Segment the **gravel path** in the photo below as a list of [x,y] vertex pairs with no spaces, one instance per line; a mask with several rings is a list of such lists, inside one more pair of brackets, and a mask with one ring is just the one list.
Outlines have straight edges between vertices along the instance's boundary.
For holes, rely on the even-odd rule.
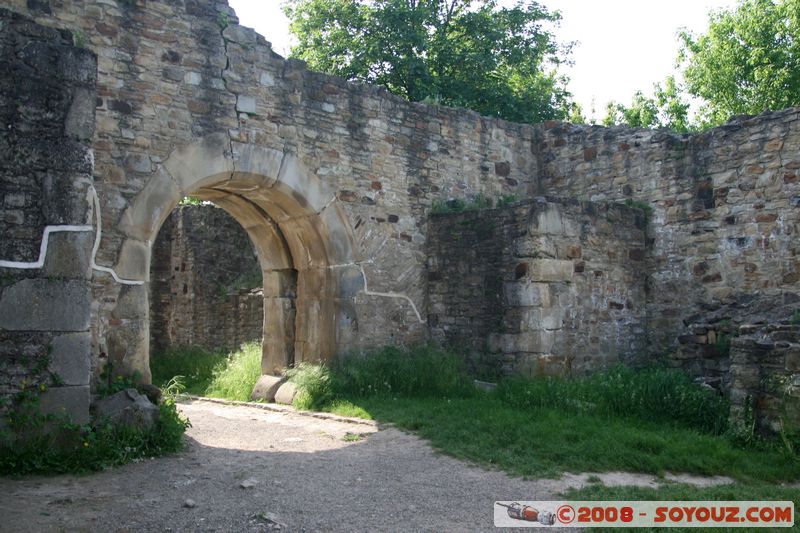
[[[587,475],[567,475],[558,480],[527,481],[484,469],[438,454],[421,440],[393,428],[379,429],[374,425],[306,416],[289,411],[277,412],[244,406],[195,401],[180,406],[194,426],[188,431],[189,448],[182,455],[151,460],[88,476],[33,477],[22,480],[0,479],[0,531],[98,531],[102,532],[167,531],[270,531],[493,531],[493,501],[498,500],[537,500],[558,499],[558,493],[569,486],[585,485]],[[601,475],[608,484],[650,484],[655,481],[649,476],[612,473]]]

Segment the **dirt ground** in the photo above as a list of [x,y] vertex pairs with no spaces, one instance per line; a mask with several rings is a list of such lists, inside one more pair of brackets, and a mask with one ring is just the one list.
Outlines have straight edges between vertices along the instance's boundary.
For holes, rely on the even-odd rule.
[[[493,502],[497,500],[556,500],[560,491],[587,483],[587,475],[565,475],[561,479],[528,481],[485,469],[438,454],[418,438],[395,429],[338,419],[319,419],[287,410],[273,411],[247,406],[193,401],[180,406],[194,426],[188,430],[189,448],[180,455],[150,460],[87,476],[34,477],[21,480],[0,479],[0,531],[19,532],[63,531],[67,532],[246,531],[493,531]],[[598,476],[607,484],[657,485],[652,476],[612,473]],[[726,482],[726,478],[702,479],[680,478],[704,484]]]

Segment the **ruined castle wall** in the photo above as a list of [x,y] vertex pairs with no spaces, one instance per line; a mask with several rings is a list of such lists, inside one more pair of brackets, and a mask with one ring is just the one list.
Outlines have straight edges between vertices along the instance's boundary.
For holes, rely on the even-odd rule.
[[735,119],[726,125],[698,135],[680,135],[656,131],[578,126],[550,123],[540,126],[537,150],[540,154],[539,189],[551,194],[606,201],[636,200],[654,208],[648,232],[648,334],[653,354],[672,354],[676,363],[694,374],[721,378],[726,375],[730,362],[725,343],[717,343],[717,329],[729,335],[735,334],[731,325],[746,324],[749,304],[757,296],[774,303],[775,313],[761,313],[760,320],[776,322],[788,318],[785,311],[800,300],[800,238],[800,187],[797,175],[800,164],[800,110],[791,109],[755,117]]
[[[96,163],[94,176],[102,207],[105,230],[97,256],[99,265],[118,266],[124,278],[139,279],[150,269],[130,268],[132,257],[150,253],[139,244],[123,251],[122,217],[149,180],[176,149],[216,133],[227,139],[219,148],[233,157],[232,142],[293,154],[332,194],[331,201],[346,217],[354,236],[357,256],[350,266],[331,269],[344,296],[337,298],[336,344],[340,350],[425,339],[428,333],[425,321],[425,213],[434,199],[483,193],[495,197],[503,193],[528,194],[537,164],[531,150],[533,127],[480,117],[473,112],[409,103],[378,88],[345,83],[342,79],[309,72],[300,61],[287,61],[273,52],[264,38],[237,24],[236,16],[226,4],[191,0],[175,2],[30,2],[11,0],[12,7],[50,25],[73,30],[98,57],[97,123],[93,146]],[[141,367],[148,345],[146,287],[116,283],[109,275],[97,272],[94,277],[93,349],[129,367]]]
[[262,341],[263,313],[262,274],[252,243],[240,225],[221,209],[211,205],[185,205],[174,210],[164,224],[153,247],[150,281],[150,317],[151,355],[155,356],[172,347],[194,345],[210,350],[235,350],[244,342]]
[[88,418],[90,362],[90,259],[93,237],[87,193],[93,171],[90,142],[94,129],[95,54],[73,46],[71,34],[40,26],[16,14],[0,9],[0,182],[0,413],[24,390],[38,394],[45,413],[72,415],[74,422],[85,422]]
[[429,315],[432,337],[468,352],[475,373],[491,378],[500,375],[578,375],[619,362],[642,364],[645,345],[645,221],[641,212],[621,205],[544,198],[516,203],[512,207],[432,216],[428,243]]
[[800,429],[800,325],[796,322],[787,324],[752,324],[739,326],[736,337],[731,340],[731,360],[730,369],[732,413],[746,424],[751,420],[755,421],[759,430],[774,433],[796,434]]

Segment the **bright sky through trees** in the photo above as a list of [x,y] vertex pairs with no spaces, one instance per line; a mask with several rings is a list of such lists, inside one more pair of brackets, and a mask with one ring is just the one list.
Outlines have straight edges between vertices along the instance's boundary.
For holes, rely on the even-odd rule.
[[[704,32],[707,27],[707,15],[710,10],[735,7],[736,0],[673,0],[666,2],[655,0],[545,0],[540,2],[552,10],[561,10],[563,19],[556,33],[558,41],[579,41],[572,54],[574,65],[563,71],[570,79],[569,89],[582,107],[587,118],[591,118],[591,106],[594,98],[595,118],[599,121],[603,118],[607,101],[612,100],[628,104],[637,89],[650,94],[654,83],[663,81],[667,75],[673,74],[678,48],[677,31],[683,26],[694,32]],[[275,51],[287,56],[291,45],[287,20],[280,8],[281,0],[229,0],[244,25],[254,28],[273,44]],[[515,0],[507,0],[508,4],[513,5]]]

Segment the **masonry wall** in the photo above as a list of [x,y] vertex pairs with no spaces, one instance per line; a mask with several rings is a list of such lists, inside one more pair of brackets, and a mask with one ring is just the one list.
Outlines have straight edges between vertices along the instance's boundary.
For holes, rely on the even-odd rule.
[[[658,131],[576,126],[552,122],[540,126],[537,143],[539,190],[552,194],[595,200],[646,202],[654,211],[648,235],[650,244],[646,262],[648,272],[647,327],[652,355],[671,355],[675,364],[698,376],[707,376],[719,382],[726,375],[730,362],[727,350],[716,350],[716,328],[731,336],[733,324],[749,323],[750,304],[756,297],[773,301],[773,309],[760,312],[759,320],[772,323],[787,319],[800,299],[800,238],[800,189],[797,172],[800,167],[800,114],[797,108],[750,118],[736,118],[726,125],[698,135],[680,135]],[[703,337],[710,328],[715,334]]]
[[[253,196],[264,193],[264,206],[279,199],[303,211],[276,223],[283,235],[294,238],[294,257],[315,273],[296,283],[305,295],[327,291],[316,300],[283,297],[281,275],[275,275],[270,310],[297,304],[298,349],[324,345],[326,353],[425,340],[429,336],[426,257],[429,209],[434,201],[454,197],[545,194],[591,201],[642,201],[655,209],[647,230],[646,335],[650,355],[672,355],[674,364],[698,376],[726,376],[731,352],[708,348],[717,330],[746,319],[748,304],[755,297],[780,299],[781,313],[799,299],[798,231],[800,148],[800,112],[795,109],[744,119],[699,135],[549,123],[536,126],[511,124],[460,110],[408,103],[382,90],[307,71],[302,63],[277,56],[264,38],[237,24],[235,13],[223,2],[191,0],[35,2],[11,0],[10,6],[46,25],[70,31],[57,33],[66,56],[92,55],[68,45],[69,37],[97,54],[95,135],[82,128],[84,138],[92,138],[93,169],[87,158],[77,171],[90,172],[99,195],[102,234],[92,277],[91,322],[95,375],[108,359],[118,368],[148,370],[150,229],[195,182],[186,177],[207,155],[218,177],[242,167],[259,171],[232,185],[233,210],[245,219]],[[70,194],[48,192],[49,177],[43,181],[42,211],[66,204]],[[283,198],[271,188],[277,178],[287,178],[283,162],[291,160],[298,171],[289,172],[293,194]],[[26,39],[47,41],[47,29],[20,40],[3,25],[4,55]],[[38,62],[38,56],[13,53],[13,59],[37,69],[60,68],[69,61]],[[16,238],[36,242],[42,222],[32,217]],[[69,156],[41,164],[42,176],[60,173]],[[312,316],[333,322],[323,340],[312,338],[318,330]],[[275,330],[294,329],[294,315],[277,324]],[[768,323],[787,319],[775,311],[764,318]],[[86,98],[79,98],[83,117],[91,113]],[[40,77],[42,87],[53,89],[49,75]],[[16,244],[9,254],[33,254]],[[333,219],[340,223],[335,235],[327,231]],[[14,102],[36,97],[31,95],[14,93]],[[282,273],[289,278],[297,267],[289,264]],[[107,269],[114,268],[124,282],[115,280]],[[316,238],[314,249],[302,244]]]
[[796,320],[782,323],[760,324],[748,324],[740,326],[730,344],[731,360],[730,368],[732,413],[737,420],[755,421],[757,429],[771,433],[797,434],[800,429],[800,325]]
[[163,226],[153,247],[150,281],[150,318],[151,352],[154,356],[172,347],[194,345],[210,350],[236,350],[242,343],[262,340],[263,318],[262,274],[252,243],[240,225],[224,211],[212,205],[186,205],[174,210]]
[[616,363],[641,364],[645,358],[645,214],[638,210],[621,205],[543,198],[524,201],[505,208],[432,216],[428,241],[429,319],[432,337],[470,354],[470,363],[477,374],[492,377],[503,375],[579,375]]
[[79,424],[88,420],[90,362],[90,258],[93,239],[87,194],[92,178],[91,138],[93,134],[96,72],[96,58],[90,51],[74,47],[70,33],[43,27],[4,9],[0,9],[0,172],[0,344],[0,413],[5,412],[23,390],[39,395],[44,413],[66,414]]
[[[118,267],[124,278],[144,279],[149,269],[130,265],[150,252],[140,242],[124,250],[126,237],[119,224],[137,196],[175,150],[211,135],[225,136],[221,147],[241,143],[292,155],[333,193],[328,208],[343,212],[353,233],[356,257],[330,271],[342,293],[334,300],[337,331],[332,340],[338,352],[425,339],[425,256],[426,212],[434,199],[470,196],[481,192],[494,197],[507,193],[527,194],[531,190],[536,160],[530,149],[534,128],[479,116],[472,112],[410,103],[372,86],[348,84],[342,79],[309,72],[301,62],[284,60],[254,31],[237,25],[235,13],[223,2],[200,1],[96,2],[31,2],[11,0],[12,8],[31,15],[39,22],[80,32],[87,48],[98,53],[97,129],[94,139],[95,180],[100,196],[105,229],[97,256],[98,265]],[[123,287],[106,274],[97,272],[93,279],[93,348],[128,368],[144,368],[149,340],[146,307],[128,302],[146,302],[145,287]],[[120,324],[111,318],[114,313],[127,316]]]

